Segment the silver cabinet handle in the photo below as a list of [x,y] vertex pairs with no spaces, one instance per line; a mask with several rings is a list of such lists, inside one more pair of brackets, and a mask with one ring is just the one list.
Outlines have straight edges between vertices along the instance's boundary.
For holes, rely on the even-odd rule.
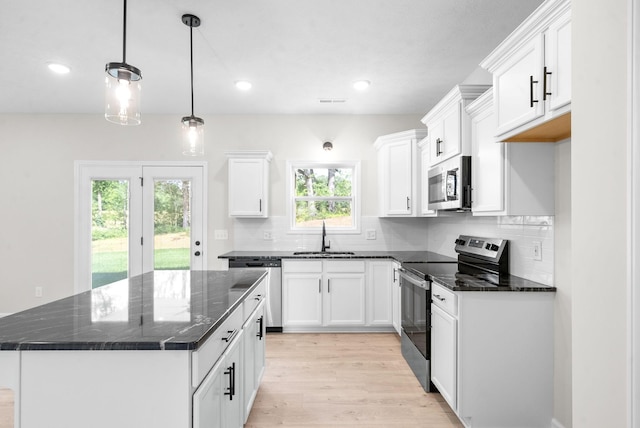
[[330,279],[327,280],[328,286],[328,293],[330,293]]
[[437,299],[443,302],[447,299],[446,298],[439,296],[441,295],[436,294],[432,295]]
[[319,293],[323,292],[322,291],[322,286],[321,288],[322,280],[323,279],[319,279],[318,281],[319,289]]

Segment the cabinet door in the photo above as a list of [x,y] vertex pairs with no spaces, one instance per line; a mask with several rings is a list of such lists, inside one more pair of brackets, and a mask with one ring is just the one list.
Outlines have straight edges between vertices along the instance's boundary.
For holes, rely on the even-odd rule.
[[494,89],[494,101],[497,124],[497,135],[505,133],[536,118],[541,117],[544,113],[544,106],[542,98],[542,78],[544,54],[543,49],[543,34],[535,36],[504,61],[502,65],[496,69],[493,75]]
[[545,76],[546,82],[546,98],[549,102],[548,107],[551,112],[571,103],[571,11],[568,11],[550,26],[547,32],[545,58],[546,70],[549,74]]
[[226,368],[223,357],[219,361],[204,379],[196,391],[193,396],[193,428],[223,428],[222,419],[223,387],[223,373]]
[[326,288],[324,309],[325,315],[325,325],[332,326],[360,326],[365,324],[365,275],[360,273],[349,274],[346,273],[342,274],[326,274]]
[[431,380],[454,411],[457,411],[457,320],[453,317],[432,303],[431,308]]
[[230,159],[228,164],[229,172],[229,215],[241,217],[267,217],[267,204],[265,188],[265,170],[267,167],[267,162],[262,159],[249,159],[239,158],[237,159]]
[[243,332],[241,331],[231,343],[224,355],[224,360],[222,378],[223,396],[222,403],[222,427],[227,428],[242,428],[244,420],[243,415],[243,392],[242,375],[243,365],[241,359],[241,348],[243,337]]
[[442,121],[443,134],[444,134],[443,140],[440,146],[440,161],[444,161],[461,152],[461,106],[460,102],[456,102],[449,107],[443,112]]
[[398,271],[400,267],[400,263],[394,262],[392,264],[393,271],[392,294],[392,312],[393,310],[392,319],[393,326],[399,336],[401,333],[401,290]]
[[322,276],[318,274],[288,273],[283,275],[283,327],[299,327],[322,326]]
[[391,326],[393,322],[392,294],[393,290],[393,262],[389,261],[369,261],[367,275],[367,290],[366,294],[367,300],[367,325],[378,326]]
[[495,136],[496,132],[495,116],[491,107],[471,118],[472,158],[472,212],[476,215],[495,215],[504,209],[504,143],[496,142]]
[[255,383],[255,366],[254,361],[256,349],[256,343],[255,339],[257,332],[255,320],[255,315],[248,320],[243,327],[243,386],[243,422],[247,421],[253,402],[257,386]]
[[428,205],[429,201],[429,196],[428,173],[430,166],[430,150],[431,144],[429,143],[420,149],[420,190],[421,194],[420,201],[420,215],[427,217],[434,216],[438,213],[434,210],[429,209]]
[[412,187],[414,141],[408,140],[389,144],[380,154],[386,176],[386,184],[383,190],[385,194],[383,197],[386,203],[383,209],[385,215],[394,216],[410,216],[413,212],[412,207],[414,202],[412,198],[413,185]]

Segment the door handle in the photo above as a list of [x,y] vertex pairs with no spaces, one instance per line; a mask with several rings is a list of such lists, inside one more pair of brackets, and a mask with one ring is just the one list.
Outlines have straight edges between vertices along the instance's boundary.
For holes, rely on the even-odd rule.
[[543,69],[543,101],[546,101],[548,95],[549,96],[553,94],[551,92],[547,92],[548,88],[547,80],[547,76],[552,74],[552,72],[548,72],[546,65]]
[[534,80],[532,75],[530,75],[530,107],[532,108],[534,107],[534,103],[536,103],[540,100],[535,100],[534,97],[534,91],[533,87],[534,83],[536,84],[539,82],[536,80]]

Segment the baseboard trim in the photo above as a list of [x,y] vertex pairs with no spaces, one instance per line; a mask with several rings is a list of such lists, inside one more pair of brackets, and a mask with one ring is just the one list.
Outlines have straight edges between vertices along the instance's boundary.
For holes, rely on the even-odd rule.
[[563,425],[554,418],[552,420],[552,428],[566,428]]

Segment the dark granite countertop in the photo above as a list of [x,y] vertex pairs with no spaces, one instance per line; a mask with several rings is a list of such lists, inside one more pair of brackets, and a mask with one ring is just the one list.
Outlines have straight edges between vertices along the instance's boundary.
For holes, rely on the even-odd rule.
[[508,274],[501,274],[490,279],[496,283],[490,282],[482,279],[482,275],[476,276],[473,274],[462,272],[458,264],[440,263],[407,263],[402,267],[417,275],[422,276],[426,276],[433,281],[453,291],[458,291],[462,292],[471,291],[512,292],[556,292],[556,287],[549,286],[523,278]]
[[267,272],[258,270],[233,269],[229,271],[158,271],[146,273],[11,315],[0,319],[0,350],[193,350],[198,348],[244,300],[244,296],[254,288]]
[[[428,251],[354,251],[353,254],[332,254],[330,250],[324,255],[299,255],[293,254],[302,250],[294,251],[233,251],[217,256],[220,258],[235,260],[266,260],[289,259],[307,259],[311,258],[332,259],[393,259],[401,263],[406,262],[429,262],[456,263],[458,259],[451,257],[442,255]],[[336,253],[340,252],[336,249]]]

